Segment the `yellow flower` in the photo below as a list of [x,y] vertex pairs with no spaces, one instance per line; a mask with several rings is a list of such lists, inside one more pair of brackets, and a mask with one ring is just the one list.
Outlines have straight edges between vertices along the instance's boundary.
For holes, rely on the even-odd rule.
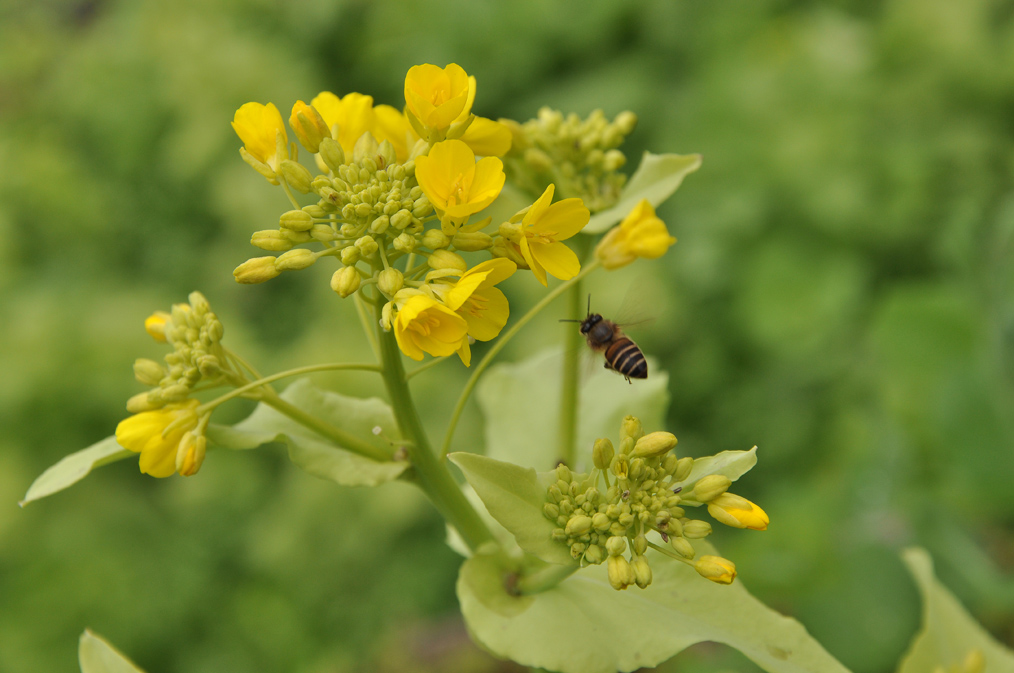
[[167,323],[171,318],[169,313],[162,311],[157,311],[146,319],[144,324],[146,332],[154,339],[158,342],[162,343],[166,343],[167,339],[165,332]]
[[709,555],[706,555],[699,558],[694,565],[696,571],[702,576],[711,581],[721,584],[731,584],[737,575],[735,565],[732,561],[721,557]]
[[375,118],[375,127],[374,136],[380,141],[387,140],[391,142],[394,147],[398,161],[404,163],[408,158],[410,152],[415,143],[419,138],[402,112],[389,105],[379,105],[374,108]]
[[536,277],[543,285],[547,285],[547,273],[561,280],[571,279],[580,271],[580,263],[575,253],[561,241],[576,235],[589,222],[590,212],[579,198],[569,198],[553,204],[552,199],[556,185],[550,184],[542,195],[523,216],[519,245],[521,253]]
[[358,140],[365,133],[375,131],[377,120],[372,97],[354,92],[349,93],[340,98],[331,92],[322,92],[311,101],[311,105],[318,111],[329,129],[337,124],[339,129],[337,140],[346,154],[351,155]]
[[231,125],[244,144],[244,149],[251,157],[277,171],[279,164],[287,156],[279,156],[277,138],[281,133],[282,147],[286,146],[288,142],[283,120],[279,111],[271,102],[266,105],[254,102],[250,102],[241,106],[236,112]]
[[289,119],[289,123],[301,144],[312,153],[317,153],[321,142],[326,137],[330,137],[330,129],[320,114],[312,105],[308,105],[299,99],[294,105]]
[[467,334],[478,341],[488,341],[496,337],[504,327],[509,316],[509,304],[504,294],[494,286],[511,276],[518,269],[514,263],[505,259],[499,258],[483,262],[464,272],[456,283],[435,283],[431,286],[447,307],[457,312],[467,322]]
[[708,510],[712,517],[724,524],[738,528],[747,528],[755,530],[765,530],[769,522],[769,517],[761,508],[754,503],[742,497],[726,492],[714,499],[708,503]]
[[505,180],[502,161],[495,157],[487,157],[476,163],[474,152],[461,140],[448,140],[434,145],[428,155],[417,157],[416,162],[416,177],[421,188],[442,218],[460,221],[484,209],[496,199],[503,187]]
[[454,311],[428,295],[420,293],[410,295],[398,302],[398,311],[393,322],[393,327],[399,348],[409,357],[415,360],[423,360],[424,352],[436,356],[447,356],[459,350],[467,331],[467,322]]
[[647,199],[644,199],[626,216],[622,222],[607,233],[597,247],[595,253],[603,268],[611,270],[627,265],[640,257],[654,259],[662,256],[677,240],[669,234],[664,222],[656,216],[654,209]]
[[475,91],[475,79],[469,77],[461,67],[453,63],[443,68],[430,64],[426,64],[412,67],[407,73],[404,90],[407,109],[426,128],[438,130],[446,129],[459,117],[469,114]]
[[191,431],[187,431],[179,443],[175,458],[175,467],[181,476],[191,476],[197,473],[203,463],[206,452],[207,440],[203,434],[195,434]]
[[198,416],[195,411],[199,403],[195,400],[188,400],[181,403],[171,404],[161,409],[138,413],[120,422],[116,429],[116,441],[124,448],[141,454],[139,462],[140,471],[156,477],[168,477],[175,473],[177,465],[177,454],[182,440],[197,426]]
[[513,136],[509,128],[500,122],[476,116],[460,138],[464,142],[471,148],[476,155],[487,157],[500,157],[506,154],[511,148]]

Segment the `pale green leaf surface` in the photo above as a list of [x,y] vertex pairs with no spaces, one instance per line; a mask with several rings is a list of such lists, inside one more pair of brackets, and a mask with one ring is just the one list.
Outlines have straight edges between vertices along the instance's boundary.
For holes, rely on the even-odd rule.
[[[397,478],[409,465],[404,461],[378,462],[340,448],[311,430],[261,402],[248,418],[229,429],[215,431],[214,440],[229,448],[243,449],[274,441],[286,443],[291,461],[309,473],[348,486],[375,486]],[[285,400],[347,432],[388,451],[391,447],[383,437],[394,439],[399,437],[396,422],[389,406],[381,400],[353,398],[317,388],[307,379],[301,379],[288,387],[280,396]],[[381,436],[374,436],[372,429],[379,426],[382,430]]]
[[[526,665],[564,673],[609,673],[655,666],[695,643],[711,640],[733,646],[770,673],[847,673],[847,669],[829,654],[796,620],[778,614],[750,595],[739,580],[727,587],[706,581],[688,566],[649,551],[655,580],[646,590],[615,591],[609,584],[605,564],[582,569],[550,591],[515,599],[506,593],[497,558],[477,556],[465,561],[456,586],[464,618],[473,637],[492,652]],[[699,545],[704,553],[712,553],[706,545]]]
[[[755,466],[757,461],[756,454],[757,448],[756,446],[747,451],[724,451],[712,456],[708,456],[695,460],[690,474],[683,484],[692,485],[703,477],[716,474],[727,476],[733,483]],[[695,505],[700,503],[688,497],[684,497],[684,503]]]
[[603,232],[622,220],[643,199],[647,199],[653,206],[657,207],[672,195],[680,185],[685,177],[699,168],[702,160],[701,155],[654,154],[645,152],[638,168],[624,188],[617,203],[612,207],[594,215],[582,231],[591,234]]
[[79,640],[79,662],[82,673],[145,673],[104,639],[90,631],[86,629]]
[[[478,386],[477,398],[485,419],[486,456],[541,470],[551,469],[560,457],[556,444],[558,435],[563,351],[558,347],[544,351],[518,363],[500,364],[489,369]],[[669,401],[667,373],[658,370],[656,362],[649,357],[649,378],[628,384],[623,377],[596,364],[593,371],[580,385],[579,396],[577,451],[575,469],[587,470],[590,465],[592,447],[596,438],[607,437],[617,443],[621,420],[627,415],[638,416],[646,431],[662,430]]]
[[916,581],[923,601],[921,628],[901,662],[897,673],[922,673],[932,671],[939,666],[945,668],[962,663],[971,650],[978,649],[985,658],[985,672],[990,673],[1014,673],[1014,653],[999,643],[980,625],[971,616],[957,600],[934,576],[932,559],[923,548],[911,548],[903,551],[903,559]]
[[97,467],[129,457],[136,454],[119,446],[113,435],[87,448],[66,456],[41,474],[30,486],[24,498],[19,502],[21,506],[65,489],[81,480]]
[[556,525],[544,516],[543,509],[546,499],[546,489],[534,469],[521,467],[514,464],[475,454],[461,452],[451,454],[447,457],[458,466],[485,506],[490,515],[512,534],[521,548],[549,563],[570,565],[575,563],[567,547],[552,540],[551,535]]
[[[507,554],[515,557],[520,556],[523,552],[517,544],[513,535],[489,514],[478,495],[469,483],[465,483],[462,488],[464,494],[469,501],[489,528],[501,550]],[[449,522],[445,524],[446,530],[445,542],[451,549],[463,557],[468,558],[474,555],[456,528]]]

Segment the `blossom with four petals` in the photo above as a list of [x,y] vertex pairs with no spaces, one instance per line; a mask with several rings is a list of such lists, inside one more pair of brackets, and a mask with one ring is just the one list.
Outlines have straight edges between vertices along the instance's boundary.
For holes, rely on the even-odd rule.
[[[139,464],[141,472],[156,477],[169,477],[177,471],[177,455],[184,440],[193,437],[192,430],[197,426],[199,418],[196,409],[199,404],[198,400],[188,400],[184,402],[171,404],[160,409],[138,413],[120,422],[115,431],[116,441],[124,448],[140,454]],[[192,456],[187,467],[190,475],[195,473],[200,465]],[[191,444],[187,441],[183,447],[184,459],[191,450]]]
[[461,140],[447,140],[434,145],[428,155],[417,157],[415,174],[420,186],[442,219],[459,222],[482,210],[495,200],[503,188],[505,177],[501,160],[495,157],[486,157],[477,162],[474,152]]
[[640,258],[654,259],[662,256],[677,240],[669,234],[664,222],[656,214],[650,202],[643,198],[624,219],[621,223],[607,233],[596,248],[595,255],[605,269],[612,270],[626,265]]
[[580,271],[580,263],[575,253],[561,241],[576,235],[590,220],[590,212],[579,198],[569,198],[552,204],[555,185],[550,184],[542,195],[524,214],[518,244],[522,255],[536,277],[543,285],[547,286],[547,273],[561,280],[571,279]]

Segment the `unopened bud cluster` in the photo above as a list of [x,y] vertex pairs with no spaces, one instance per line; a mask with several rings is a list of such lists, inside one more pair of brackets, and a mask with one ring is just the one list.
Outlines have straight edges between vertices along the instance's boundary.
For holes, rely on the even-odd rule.
[[557,466],[556,481],[548,487],[544,515],[558,526],[553,532],[553,539],[569,547],[571,555],[583,565],[607,563],[610,583],[618,590],[636,584],[643,589],[651,583],[652,574],[645,553],[649,545],[645,534],[655,531],[670,546],[674,555],[692,565],[702,576],[719,583],[730,583],[736,575],[732,561],[714,556],[703,556],[695,560],[693,541],[708,536],[712,530],[710,523],[686,517],[685,506],[697,506],[722,497],[731,482],[727,477],[712,475],[699,480],[692,489],[686,481],[693,470],[694,458],[675,456],[676,437],[666,431],[645,434],[638,419],[628,415],[622,422],[618,449],[606,438],[596,440],[592,453],[594,469],[590,475],[575,474],[565,465]]
[[565,116],[559,111],[545,107],[539,110],[537,117],[522,124],[510,124],[514,137],[511,152],[505,160],[505,166],[512,181],[531,193],[541,193],[549,183],[556,183],[559,197],[580,197],[593,214],[615,204],[626,181],[626,175],[618,171],[627,161],[619,147],[636,126],[636,115],[628,111],[622,112],[612,121],[608,121],[601,110],[594,110],[585,120],[573,113]]
[[224,330],[222,324],[212,311],[205,297],[199,291],[189,294],[189,303],[174,305],[170,313],[158,312],[146,321],[146,330],[157,340],[170,344],[175,349],[164,357],[164,365],[148,358],[140,358],[134,362],[135,378],[152,389],[131,398],[127,403],[128,412],[137,413],[161,408],[168,404],[179,403],[187,399],[198,382],[219,382],[232,371],[221,344]]

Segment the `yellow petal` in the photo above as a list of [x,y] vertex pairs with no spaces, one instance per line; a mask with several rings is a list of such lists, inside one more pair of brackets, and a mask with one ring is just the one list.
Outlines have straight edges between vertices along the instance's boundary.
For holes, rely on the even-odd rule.
[[462,362],[466,367],[470,366],[471,355],[469,342],[467,336],[461,340],[457,353]]
[[544,268],[540,265],[534,256],[528,237],[523,236],[520,240],[519,248],[523,257],[536,278],[542,284],[548,287],[546,272]]
[[557,241],[569,238],[581,231],[588,222],[590,217],[590,212],[580,198],[569,198],[550,205],[543,214],[534,220],[530,230],[535,233],[546,234],[552,233],[552,238]]
[[394,147],[399,162],[405,162],[408,158],[409,150],[418,138],[414,131],[402,112],[389,105],[379,105],[374,108],[376,119],[376,130],[375,134],[381,141],[386,140],[390,141]]
[[539,198],[529,208],[523,218],[522,222],[526,227],[538,221],[550,206],[555,190],[555,184],[550,184]]
[[548,244],[532,241],[531,246],[533,256],[546,272],[555,277],[562,280],[567,280],[577,275],[580,271],[580,263],[575,253],[563,243],[556,242]]
[[509,128],[505,125],[499,122],[481,117],[476,117],[469,126],[460,139],[471,147],[476,155],[488,157],[502,157],[510,150],[513,138]]
[[480,341],[488,341],[496,337],[504,327],[509,317],[509,303],[505,295],[498,289],[493,287],[476,290],[461,307],[458,312],[465,320],[467,324],[468,334]]
[[277,108],[271,103],[265,105],[255,102],[250,102],[241,106],[235,113],[232,127],[243,142],[247,152],[261,162],[271,164],[275,158],[276,152],[276,136],[280,131],[287,144],[287,136],[281,115]]
[[467,75],[461,67],[453,63],[443,68],[430,64],[415,66],[409,70],[405,82],[405,94],[406,104],[410,112],[416,116],[424,126],[435,129],[445,129],[460,115],[468,113],[467,105],[474,91]]

